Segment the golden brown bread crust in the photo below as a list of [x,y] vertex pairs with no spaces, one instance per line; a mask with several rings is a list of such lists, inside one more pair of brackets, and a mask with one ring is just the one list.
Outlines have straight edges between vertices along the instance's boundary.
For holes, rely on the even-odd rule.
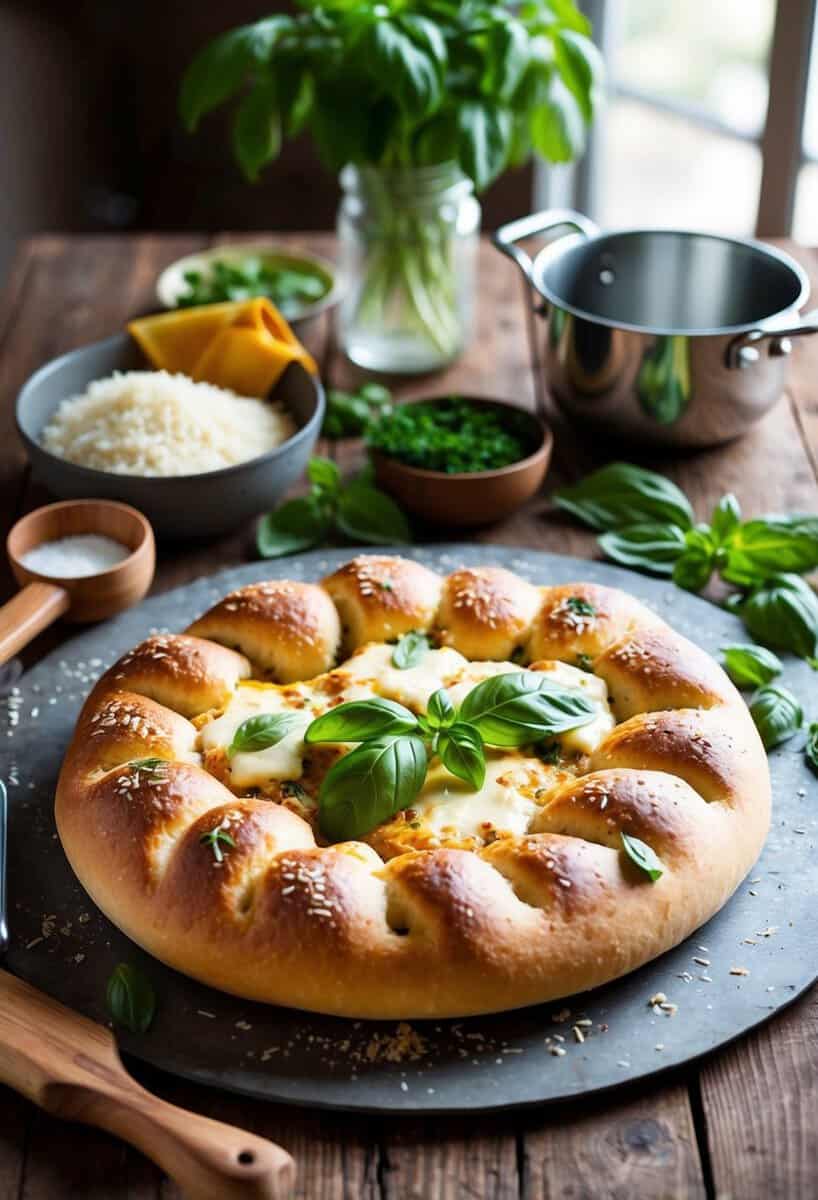
[[[390,1018],[465,1015],[547,1001],[615,979],[679,942],[724,904],[759,852],[769,821],[769,774],[764,750],[740,696],[712,660],[627,594],[585,583],[536,590],[498,571],[458,572],[443,584],[435,574],[409,561],[367,555],[328,577],[326,593],[309,585],[278,582],[239,590],[190,627],[195,635],[153,637],[119,661],[97,685],[82,712],[58,785],[56,812],[60,837],[78,877],[102,909],[132,938],[165,962],[207,983],[249,998],[351,1016]],[[503,647],[525,645],[528,659],[589,659],[610,688],[618,724],[590,755],[587,774],[561,782],[545,798],[525,836],[502,838],[476,852],[441,849],[408,852],[385,863],[369,844],[316,845],[311,826],[285,807],[266,800],[236,796],[202,768],[192,716],[222,707],[252,663],[282,680],[323,671],[334,662],[339,634],[325,606],[338,604],[349,646],[418,628],[439,630],[470,657],[492,657]],[[621,851],[623,832],[647,842],[664,862],[664,875],[652,884]],[[479,602],[455,603],[476,581],[503,600],[503,618],[494,629]],[[219,863],[202,839],[220,827],[234,843]],[[594,613],[565,601],[582,599]]]
[[334,662],[339,648],[341,629],[338,613],[328,594],[318,585],[282,580],[276,580],[246,586],[231,593],[191,625],[187,632],[236,649],[278,682],[285,683],[310,678],[330,668]]
[[381,555],[358,555],[321,582],[338,609],[343,627],[343,649],[347,654],[368,642],[391,641],[412,630],[426,631],[431,627],[438,607],[442,581],[436,573],[411,560]]
[[527,636],[540,605],[539,590],[506,569],[494,567],[460,569],[451,574],[444,580],[436,621],[441,643],[453,647],[470,660],[509,661]]

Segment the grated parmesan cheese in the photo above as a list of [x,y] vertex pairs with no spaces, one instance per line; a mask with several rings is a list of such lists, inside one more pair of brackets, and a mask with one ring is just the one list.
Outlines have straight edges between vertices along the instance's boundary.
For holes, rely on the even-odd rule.
[[79,465],[116,474],[161,477],[194,474],[220,469],[262,455],[294,435],[296,424],[280,404],[243,396],[204,382],[194,382],[186,376],[159,371],[131,371],[91,382],[84,394],[63,400],[42,435],[42,444],[50,453]]

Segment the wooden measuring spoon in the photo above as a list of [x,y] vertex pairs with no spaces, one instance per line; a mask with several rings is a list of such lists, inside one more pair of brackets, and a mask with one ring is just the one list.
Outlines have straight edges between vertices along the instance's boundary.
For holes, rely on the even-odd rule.
[[[145,596],[152,582],[155,566],[155,545],[152,528],[146,518],[134,508],[118,502],[103,500],[70,500],[36,509],[19,520],[8,534],[6,548],[13,573],[22,590],[0,609],[0,664],[4,663],[60,616],[71,622],[82,623],[105,619],[135,604]],[[43,543],[78,534],[101,534],[114,539],[130,549],[131,553],[116,565],[98,574],[78,577],[50,577],[26,567],[21,559],[28,551]]]

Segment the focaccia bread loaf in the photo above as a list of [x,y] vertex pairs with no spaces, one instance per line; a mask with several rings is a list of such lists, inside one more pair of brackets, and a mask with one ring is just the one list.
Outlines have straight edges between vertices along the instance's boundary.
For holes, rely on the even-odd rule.
[[[464,1016],[547,1001],[593,987],[628,972],[678,943],[722,907],[758,856],[769,824],[770,784],[766,755],[742,698],[712,659],[625,592],[586,583],[537,587],[497,567],[462,569],[444,579],[414,561],[361,555],[318,584],[271,581],[236,590],[179,635],[155,635],[124,656],[99,680],[83,709],[61,773],[56,798],[57,827],[68,858],[92,899],[128,936],[169,965],[218,988],[255,1000],[347,1016],[381,1018]],[[445,685],[457,702],[483,678],[525,667],[585,691],[599,711],[592,724],[561,737],[549,759],[529,750],[487,751],[487,783],[478,795],[432,765],[417,805],[352,843],[326,844],[317,832],[313,801],[323,775],[349,746],[303,746],[304,723],[348,698],[383,694],[421,713],[432,690]],[[243,716],[272,709],[294,712],[302,723],[272,751],[228,755],[224,747]],[[433,647],[420,665],[401,672],[391,664],[392,642],[410,630],[427,631]],[[623,833],[644,841],[663,861],[662,876],[653,883],[623,852]],[[213,831],[223,832],[224,853],[213,854]]]

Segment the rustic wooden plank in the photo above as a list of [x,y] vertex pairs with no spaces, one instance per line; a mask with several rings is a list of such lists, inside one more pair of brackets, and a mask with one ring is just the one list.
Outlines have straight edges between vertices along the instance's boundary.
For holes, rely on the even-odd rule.
[[465,1200],[472,1197],[481,1200],[517,1200],[521,1193],[513,1118],[500,1116],[489,1119],[471,1118],[453,1118],[404,1121],[385,1125],[382,1145],[383,1159],[381,1173],[383,1200]]
[[702,1097],[717,1197],[762,1197],[766,1200],[810,1200],[815,1196],[818,1173],[818,1143],[814,1130],[814,1115],[818,1106],[818,989],[814,989],[770,1024],[703,1065],[701,1077]]
[[5,1087],[0,1087],[0,1200],[18,1200],[23,1177],[25,1158],[27,1133],[34,1114],[33,1106]]
[[79,1197],[89,1200],[157,1200],[160,1176],[155,1167],[129,1146],[97,1130],[53,1118],[36,1109],[29,1135],[24,1172],[17,1198],[21,1200],[53,1200],[60,1197]]
[[604,1098],[560,1108],[558,1114],[523,1118],[522,1193],[526,1200],[560,1200],[565,1197],[592,1197],[596,1200],[618,1200],[625,1197],[654,1200],[676,1197],[693,1200],[706,1194],[687,1087],[680,1083],[630,1089]]
[[[165,1099],[215,1119],[233,1124],[273,1141],[287,1149],[296,1162],[297,1176],[293,1200],[378,1200],[378,1149],[367,1123],[342,1113],[327,1113],[267,1104],[207,1089],[155,1072],[140,1071],[140,1076],[148,1075],[144,1082]],[[186,1200],[173,1181],[163,1178],[159,1192],[160,1200]]]

